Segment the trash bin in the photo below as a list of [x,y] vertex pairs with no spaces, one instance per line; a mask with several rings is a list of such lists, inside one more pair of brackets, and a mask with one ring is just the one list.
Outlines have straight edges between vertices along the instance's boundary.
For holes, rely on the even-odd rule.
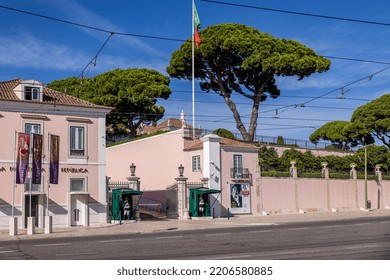
[[367,209],[371,209],[371,200],[367,200]]

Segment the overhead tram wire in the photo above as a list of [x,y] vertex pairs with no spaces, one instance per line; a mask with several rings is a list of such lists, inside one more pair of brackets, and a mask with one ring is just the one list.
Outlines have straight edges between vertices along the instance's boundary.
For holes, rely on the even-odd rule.
[[[80,27],[111,34],[97,54],[99,54],[102,49],[113,34],[117,35],[137,37],[151,39],[164,40],[171,41],[184,42],[187,40],[173,38],[136,34],[121,32],[117,32],[105,29],[83,24],[73,22],[49,16],[43,15],[36,13],[0,5],[0,8],[10,10],[16,12],[23,13],[29,15],[38,17],[62,23]],[[240,6],[248,8],[265,9],[272,11],[282,12],[293,13],[301,15],[306,15],[322,17],[336,19],[354,21],[364,23],[376,24],[381,25],[390,25],[390,24],[381,23],[356,20],[339,18],[326,16],[287,11],[266,8],[236,4],[229,3],[218,1],[211,1],[201,0],[203,1],[213,3],[231,5],[236,6]],[[365,62],[381,64],[390,64],[390,63],[367,60],[340,57],[330,56],[323,56],[329,58],[354,61],[359,62]],[[327,95],[343,88],[343,86],[333,91],[312,99],[306,102],[301,104],[306,104],[317,99],[322,98]],[[83,70],[80,75],[81,76],[88,67],[96,60],[97,56],[95,56]],[[299,104],[285,106],[284,108],[291,107],[297,107]],[[379,72],[386,70],[387,68],[384,69]]]
[[347,87],[365,80],[368,79],[371,81],[373,77],[389,69],[390,67],[390,66],[388,66],[370,75],[368,75],[355,81],[338,88],[327,93],[321,95],[317,97],[303,103],[300,103],[304,106],[309,103],[321,98],[334,92],[339,91]]
[[[109,34],[114,34],[123,36],[127,36],[143,38],[150,39],[172,41],[181,42],[185,42],[188,40],[175,38],[148,35],[123,32],[114,31],[96,27],[89,25],[74,22],[57,18],[36,13],[14,8],[2,5],[0,5],[0,8],[8,10],[15,12],[26,14],[32,16],[38,17],[49,20],[55,21],[66,24],[88,29]],[[336,56],[322,55],[323,57],[341,60],[346,60],[358,62],[363,62],[379,64],[390,64],[390,62],[384,62],[369,60],[351,58],[341,57]],[[209,1],[201,0],[203,1],[212,3],[221,4],[225,2]],[[246,6],[238,4],[226,3],[227,5]],[[381,25],[390,25],[390,24],[383,24]],[[304,13],[296,13],[299,14],[306,14]],[[249,8],[253,6],[248,6]]]
[[77,78],[81,78],[81,79],[85,78],[86,73],[91,69],[91,68],[96,66],[98,56],[106,45],[110,39],[115,33],[110,33],[109,37],[106,40],[96,54],[84,68]]
[[367,60],[361,59],[349,58],[334,56],[323,55],[321,56],[327,58],[332,59],[343,60],[359,62],[370,63],[377,64],[390,65],[390,62],[383,62],[379,61]]
[[[311,108],[334,109],[337,110],[337,109],[344,110],[355,110],[355,108],[339,107],[318,106],[317,106],[306,106],[304,107]],[[275,107],[282,107],[278,109],[283,109],[287,107],[298,107],[301,105],[299,104],[288,105],[278,104],[263,104],[260,106]],[[210,104],[208,103],[219,104],[225,104],[225,102],[223,101],[195,101],[198,103],[203,103]],[[171,99],[168,101],[175,102],[180,102],[189,103],[192,101],[186,100],[181,100]],[[249,103],[239,102],[235,102],[236,105],[244,105],[251,106],[254,104]],[[247,117],[250,115],[245,115],[241,117]],[[269,111],[273,111],[276,109],[273,109]]]
[[[335,120],[325,119],[313,119],[297,118],[281,117],[278,119],[297,121],[303,121],[324,122],[330,122]],[[201,114],[200,116],[199,114],[199,118],[205,118],[201,121],[204,122],[214,123],[217,122],[209,119],[217,117],[214,115],[205,115]],[[116,112],[110,114],[117,115],[137,115],[141,113],[135,113]],[[160,114],[155,113],[142,113],[143,115],[148,116],[156,116]],[[231,119],[231,117],[226,116],[226,120],[224,121],[220,121],[218,122],[225,123],[230,122],[232,123],[236,123],[233,121],[225,121]],[[163,116],[166,117],[178,117],[174,114],[167,114]],[[276,119],[273,117],[259,117],[259,119]],[[248,117],[243,117],[243,119],[246,118],[250,118]]]
[[[278,99],[283,98],[296,98],[311,99],[316,97],[311,96],[295,95],[291,95],[285,96],[287,95],[282,95],[278,97]],[[344,100],[361,101],[368,102],[373,101],[373,99],[353,98],[349,97],[345,97]],[[203,103],[221,103],[225,104],[225,102],[223,101],[196,101],[194,102]],[[191,91],[187,90],[178,90],[172,89],[173,94],[174,93],[191,93]],[[324,99],[334,100],[335,99],[341,99],[338,97],[324,97]],[[238,102],[235,104],[252,105],[252,103],[248,103]],[[233,91],[232,95],[242,96],[238,93],[234,93]],[[195,91],[195,93],[206,93],[203,91]],[[173,100],[175,101],[182,102],[180,101],[184,102],[187,100]],[[216,96],[218,94],[212,93],[211,94]]]
[[187,40],[166,37],[154,36],[138,34],[114,31],[96,27],[84,24],[74,22],[57,18],[40,14],[23,10],[10,7],[2,5],[0,5],[0,8],[5,9],[16,12],[25,14],[50,20],[55,21],[66,24],[75,26],[92,30],[109,34],[114,34],[118,35],[136,37],[149,39],[164,40],[169,41],[184,42]]
[[[322,98],[328,95],[341,90],[347,87],[365,80],[367,79],[372,80],[373,77],[389,69],[390,67],[390,66],[388,66],[370,75],[368,75],[364,77],[352,82],[323,94],[317,97],[315,97],[305,102],[288,105],[283,106],[277,110],[282,110],[284,111],[291,108],[305,107],[309,107],[305,105],[309,103]],[[351,108],[340,108],[328,107],[325,109],[343,109],[347,110]],[[262,114],[266,113],[276,111],[274,110],[270,110],[261,112]],[[312,106],[310,107],[324,108],[323,106]],[[250,114],[241,116],[242,117],[246,116],[250,116]],[[220,119],[221,121],[225,120],[225,117],[224,119]]]
[[202,0],[200,1],[216,4],[233,6],[238,7],[254,9],[267,11],[280,13],[291,14],[310,17],[314,17],[333,20],[345,21],[365,24],[376,25],[386,26],[390,26],[390,23],[379,22],[373,21],[364,20],[348,18],[344,17],[340,17],[324,15],[309,13],[301,12],[271,8],[248,5],[219,1],[211,0]]
[[[14,8],[2,5],[0,5],[0,8],[8,10],[15,12],[26,14],[32,16],[38,17],[49,20],[55,21],[66,24],[88,29],[109,34],[113,34],[117,35],[135,37],[149,39],[161,40],[170,41],[181,42],[185,42],[188,40],[175,38],[148,35],[114,31],[88,25],[61,19],[32,12]],[[390,62],[384,62],[368,60],[351,58],[341,57],[336,56],[322,55],[323,57],[341,60],[345,60],[359,62],[363,62],[379,64],[390,64]],[[212,3],[221,4],[225,2],[209,1],[201,0],[203,1]],[[245,5],[226,3],[226,5],[245,6]],[[299,14],[306,14],[304,13],[296,13]],[[256,7],[259,9],[262,7]],[[248,6],[249,8],[253,6]],[[386,23],[382,25],[387,25]]]

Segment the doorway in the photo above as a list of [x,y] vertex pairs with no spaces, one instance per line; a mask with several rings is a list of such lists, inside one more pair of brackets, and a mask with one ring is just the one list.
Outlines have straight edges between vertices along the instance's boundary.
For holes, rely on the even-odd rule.
[[71,195],[71,209],[70,213],[71,217],[71,226],[85,226],[86,216],[86,209],[87,211],[86,202],[86,195],[77,195],[73,194],[75,195]]
[[[35,226],[38,227],[39,223],[39,202],[38,195],[31,195],[31,217],[35,217]],[[25,195],[25,212],[24,210],[25,216],[25,220],[24,218],[25,223],[25,227],[27,227],[28,216],[29,218],[30,216],[30,195]]]

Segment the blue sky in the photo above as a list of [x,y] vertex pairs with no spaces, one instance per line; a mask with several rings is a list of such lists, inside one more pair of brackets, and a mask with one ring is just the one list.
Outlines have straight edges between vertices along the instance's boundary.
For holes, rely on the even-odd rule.
[[[314,75],[301,81],[291,78],[278,78],[278,84],[282,94],[279,98],[262,103],[256,134],[306,140],[315,129],[332,120],[349,120],[354,109],[368,101],[390,92],[390,69],[365,79],[390,65],[335,59],[331,59],[332,65],[328,72]],[[35,79],[45,83],[73,76],[78,76],[96,54],[108,37],[107,33],[95,31],[2,8],[0,10],[0,81],[18,78]],[[376,25],[303,16],[218,4],[197,0],[196,4],[203,29],[211,25],[230,22],[246,24],[276,37],[296,40],[311,48],[321,55],[384,62],[390,62],[390,26]],[[191,37],[191,0],[113,0],[109,1],[77,0],[34,0],[28,1],[0,0],[0,5],[111,31],[184,40]],[[115,34],[107,43],[97,58],[96,65],[84,73],[87,78],[117,68],[144,68],[155,69],[166,75],[165,69],[169,62],[172,52],[180,47],[181,43],[176,41],[152,39],[134,36],[123,36]],[[382,0],[365,1],[361,0],[329,1],[295,0],[226,0],[225,2],[314,14],[386,23],[390,23],[390,2]],[[210,93],[202,93],[196,84],[195,109],[196,126],[211,130],[222,127],[238,133],[230,111],[221,98]],[[157,102],[166,108],[166,118],[179,116],[182,109],[186,113],[188,122],[192,124],[191,82],[171,79],[171,87],[173,92],[169,100]],[[250,113],[250,104],[247,100],[236,97],[241,114],[245,116]],[[340,98],[343,88],[344,96]]]

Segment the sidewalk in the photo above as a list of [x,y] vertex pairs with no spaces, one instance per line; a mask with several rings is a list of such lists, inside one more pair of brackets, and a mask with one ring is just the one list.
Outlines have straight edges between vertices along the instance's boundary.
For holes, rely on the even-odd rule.
[[203,218],[195,220],[159,219],[146,219],[137,222],[129,221],[124,221],[121,225],[117,222],[109,224],[96,225],[87,227],[79,227],[53,228],[53,232],[49,234],[45,234],[43,228],[36,228],[34,235],[27,235],[27,229],[18,229],[18,235],[14,236],[9,236],[8,228],[0,230],[0,240],[42,239],[75,236],[107,235],[118,234],[140,234],[160,232],[187,230],[192,230],[210,228],[222,228],[242,226],[255,226],[302,222],[353,219],[368,217],[383,217],[388,216],[390,221],[390,209],[385,210],[377,210],[365,211],[361,210],[338,212],[318,212],[299,214],[277,214],[264,216],[258,215],[237,215],[230,218],[218,218],[214,219],[208,218]]

